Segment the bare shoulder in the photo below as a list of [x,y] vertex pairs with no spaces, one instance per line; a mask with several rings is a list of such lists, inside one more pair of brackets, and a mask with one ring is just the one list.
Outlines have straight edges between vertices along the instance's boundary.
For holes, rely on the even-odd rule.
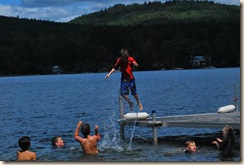
[[35,156],[37,154],[34,152],[30,151],[26,151],[28,155]]
[[36,160],[36,153],[34,152],[29,151],[30,157],[31,155],[32,160]]
[[83,138],[79,136],[76,136],[74,137],[76,141],[81,142],[85,141],[84,140]]
[[29,152],[33,155],[36,155],[36,153],[34,152]]
[[95,141],[100,140],[100,136],[96,135],[93,135],[93,137],[92,135],[90,139]]

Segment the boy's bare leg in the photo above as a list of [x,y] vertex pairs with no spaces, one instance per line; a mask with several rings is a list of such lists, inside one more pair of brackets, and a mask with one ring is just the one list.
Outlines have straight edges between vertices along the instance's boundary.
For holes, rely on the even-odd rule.
[[121,96],[127,101],[130,107],[130,111],[132,111],[132,106],[133,108],[134,103],[130,101],[129,97],[126,95]]
[[134,97],[136,100],[139,107],[139,110],[142,111],[143,109],[143,107],[139,100],[138,94],[135,94]]

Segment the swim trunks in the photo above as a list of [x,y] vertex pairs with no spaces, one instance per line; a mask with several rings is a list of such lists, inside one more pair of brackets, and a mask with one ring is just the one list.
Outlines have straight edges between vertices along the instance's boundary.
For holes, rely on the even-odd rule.
[[124,81],[122,78],[121,83],[120,92],[122,96],[125,95],[129,95],[129,90],[131,93],[131,95],[133,95],[137,94],[136,88],[135,79],[128,80],[124,79]]

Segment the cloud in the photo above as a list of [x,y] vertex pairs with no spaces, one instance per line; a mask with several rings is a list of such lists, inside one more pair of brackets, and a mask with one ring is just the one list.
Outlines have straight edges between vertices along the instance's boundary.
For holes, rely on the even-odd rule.
[[[156,0],[125,0],[121,1],[117,0],[21,0],[20,6],[16,3],[9,5],[0,5],[0,15],[8,16],[12,16],[21,18],[25,18],[41,20],[46,20],[58,22],[67,22],[73,19],[82,15],[87,14],[101,10],[107,8],[114,6],[116,4],[122,4],[129,5],[127,4],[137,3],[142,4],[145,2],[154,1]],[[221,3],[229,4],[240,5],[240,0],[213,0],[214,2]],[[161,2],[165,2],[167,0],[161,0]]]
[[11,9],[11,6],[7,5],[0,5],[0,15],[8,16],[12,16],[13,11],[12,13]]
[[107,3],[113,1],[103,0],[105,1],[97,0],[90,1],[88,0],[21,0],[21,4],[20,6],[14,5],[0,5],[0,15],[11,16],[17,16],[20,18],[34,18],[38,20],[46,20],[58,22],[67,22],[73,19],[82,15],[90,13],[101,10],[107,7]]
[[110,0],[90,0],[92,1],[86,0],[21,0],[21,5],[25,7],[48,7],[57,6],[55,7],[60,6],[66,6],[77,5],[89,3],[109,3],[112,1]]
[[[144,0],[125,0],[121,1],[115,0],[20,0],[23,7],[41,7],[64,6],[79,5],[91,3],[92,4],[102,4],[105,6],[112,5],[120,3],[126,4],[137,3],[143,3],[146,1]],[[154,0],[147,0],[147,2],[152,1],[156,1]],[[161,0],[161,2],[165,2],[167,0]]]
[[41,20],[46,20],[60,22],[65,22],[69,21],[74,18],[82,15],[89,11],[86,7],[84,8],[77,7],[76,9],[72,8],[73,9],[68,8],[54,7],[50,7],[34,8],[20,7],[18,6],[0,5],[0,15],[8,16],[12,16],[21,18],[25,18]]
[[62,6],[69,5],[73,3],[79,2],[79,0],[21,0],[21,5],[24,7],[32,8],[39,7],[47,7],[58,6]]
[[240,0],[212,0],[213,2],[218,3],[232,5],[240,5]]

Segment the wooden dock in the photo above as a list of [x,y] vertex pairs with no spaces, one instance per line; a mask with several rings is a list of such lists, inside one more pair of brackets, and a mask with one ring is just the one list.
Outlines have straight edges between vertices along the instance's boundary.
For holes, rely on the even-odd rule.
[[229,113],[206,113],[198,114],[180,115],[174,116],[156,117],[153,121],[152,117],[147,119],[148,120],[136,120],[138,121],[132,120],[127,120],[123,119],[117,120],[127,126],[133,126],[135,125],[141,127],[181,127],[202,128],[222,128],[226,125],[230,125],[232,128],[236,129],[240,129],[240,112],[233,112]]
[[[213,113],[191,114],[184,115],[168,116],[160,117],[156,117],[156,112],[152,111],[151,117],[150,117],[145,120],[127,120],[123,118],[124,112],[122,100],[122,96],[119,95],[119,106],[120,114],[121,118],[117,121],[120,123],[120,130],[121,140],[125,139],[124,138],[124,127],[127,126],[147,127],[151,127],[153,130],[153,139],[154,143],[157,143],[157,128],[162,127],[178,127],[199,128],[218,128],[222,129],[225,125],[229,125],[230,126],[234,129],[240,129],[240,111],[238,110],[237,103],[238,97],[237,99],[236,94],[235,94],[235,105],[236,107],[234,112],[224,113],[217,113],[219,112]],[[235,87],[235,93],[236,93],[236,85]]]
[[120,124],[120,131],[122,141],[124,138],[124,127],[127,126],[147,127],[151,127],[153,130],[153,141],[155,145],[157,142],[157,128],[160,127],[178,127],[199,128],[218,128],[222,129],[225,125],[229,125],[230,126],[234,129],[240,129],[240,112],[234,111],[236,112],[226,113],[206,113],[198,114],[180,115],[174,116],[156,117],[155,112],[156,111],[152,111],[152,117],[149,118],[145,120],[131,120],[119,119],[118,121]]

